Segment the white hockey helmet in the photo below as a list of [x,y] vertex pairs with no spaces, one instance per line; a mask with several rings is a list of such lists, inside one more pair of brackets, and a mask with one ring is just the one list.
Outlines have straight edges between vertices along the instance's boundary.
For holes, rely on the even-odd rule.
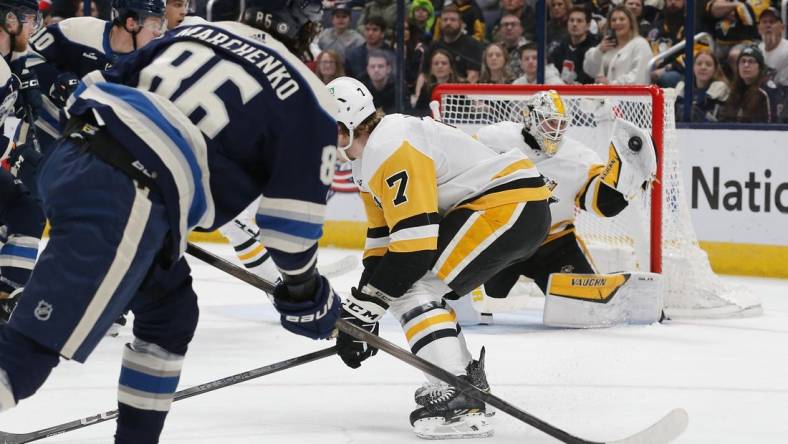
[[568,127],[570,119],[567,115],[563,100],[554,89],[537,93],[529,99],[523,112],[525,129],[535,138],[542,152],[549,156],[553,156],[558,152],[562,138]]
[[350,140],[347,146],[337,148],[343,152],[348,149],[353,142],[353,135],[355,128],[376,111],[372,95],[365,85],[356,79],[349,77],[340,77],[327,84],[328,89],[337,102],[338,110],[336,118],[337,122],[342,123],[348,130],[350,134]]

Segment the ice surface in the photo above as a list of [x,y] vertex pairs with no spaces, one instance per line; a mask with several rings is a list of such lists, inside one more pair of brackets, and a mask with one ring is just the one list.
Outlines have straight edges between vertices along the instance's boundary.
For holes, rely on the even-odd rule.
[[[763,301],[764,315],[756,318],[672,322],[662,325],[622,327],[597,330],[554,330],[541,325],[540,300],[534,299],[523,312],[495,316],[495,325],[468,327],[463,330],[474,353],[486,344],[488,376],[495,394],[540,418],[586,439],[603,440],[618,439],[644,428],[676,406],[688,409],[691,425],[677,443],[788,443],[788,280],[729,278],[737,283],[751,285]],[[407,417],[414,405],[412,392],[422,381],[421,373],[381,352],[357,370],[350,370],[336,356],[173,404],[161,443],[296,443],[300,444],[425,442],[413,436]],[[185,363],[180,389],[331,346],[330,342],[314,342],[283,331],[271,305],[260,292],[196,260],[191,260],[197,293],[201,300],[201,321]],[[116,408],[116,387],[123,344],[131,339],[131,328],[125,327],[118,338],[105,338],[85,365],[63,361],[40,391],[13,410],[0,415],[0,430],[22,433]],[[500,412],[494,417],[495,436],[478,442],[495,443],[550,443],[554,439]],[[56,443],[112,443],[114,420],[42,441]],[[403,346],[405,341],[398,323],[387,315],[382,324],[381,335]],[[340,293],[356,283],[361,269],[331,281]],[[358,252],[323,249],[319,261],[327,263]],[[209,249],[232,258],[229,246],[207,245]]]

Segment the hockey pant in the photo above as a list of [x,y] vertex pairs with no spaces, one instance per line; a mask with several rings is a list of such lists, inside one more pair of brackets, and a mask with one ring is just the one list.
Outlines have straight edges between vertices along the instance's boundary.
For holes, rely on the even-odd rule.
[[566,234],[544,243],[529,259],[515,264],[502,271],[485,283],[485,292],[489,297],[498,298],[505,298],[518,280],[521,275],[533,279],[537,286],[545,293],[550,274],[558,272],[567,273],[595,273],[595,269],[590,261],[590,256],[581,239],[576,237],[574,228],[571,228]]
[[198,312],[196,296],[191,287],[190,269],[183,258],[166,269],[156,261],[170,229],[162,199],[158,194],[137,186],[127,175],[89,153],[78,143],[66,139],[56,147],[40,171],[39,186],[46,214],[51,223],[50,240],[43,251],[9,323],[0,329],[0,366],[8,375],[16,401],[31,396],[44,382],[60,356],[83,363],[113,322],[128,307],[135,315],[133,330],[136,340],[125,349],[119,385],[119,412],[116,443],[156,443],[179,378],[182,361],[197,324]]
[[14,178],[8,171],[0,168],[0,226],[5,226],[7,230],[6,234],[7,238],[0,248],[0,292],[10,293],[20,287],[24,287],[30,275],[36,260],[40,239],[44,228],[45,220],[44,214],[40,204],[22,183]]
[[[454,312],[444,301],[443,296],[452,293],[465,295],[508,266],[531,255],[546,237],[550,224],[550,214],[547,201],[534,201],[525,203],[514,203],[484,210],[457,209],[449,213],[440,223],[438,245],[438,258],[432,270],[413,285],[405,294],[390,305],[390,311],[399,319],[413,353],[457,375],[465,374],[465,368],[471,359]],[[438,382],[428,374],[427,379],[432,383]]]

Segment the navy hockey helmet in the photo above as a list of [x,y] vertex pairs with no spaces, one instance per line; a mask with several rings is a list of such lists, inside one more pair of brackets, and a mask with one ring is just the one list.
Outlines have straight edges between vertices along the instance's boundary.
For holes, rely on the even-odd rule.
[[265,31],[272,35],[290,47],[295,52],[303,51],[319,28],[319,24],[322,18],[323,10],[322,0],[240,0],[240,21],[249,25]]
[[165,0],[112,0],[112,17],[113,21],[122,22],[129,17],[135,18],[136,20],[141,21],[148,17],[163,17],[165,13]]
[[37,0],[0,0],[0,23],[5,29],[10,20],[16,20],[21,23],[30,23],[33,30],[36,30],[42,24],[42,19]]

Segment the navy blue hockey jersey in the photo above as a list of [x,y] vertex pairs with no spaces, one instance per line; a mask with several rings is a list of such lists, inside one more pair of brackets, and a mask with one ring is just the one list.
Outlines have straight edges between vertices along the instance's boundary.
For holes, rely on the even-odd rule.
[[112,26],[110,22],[91,17],[77,17],[64,20],[41,29],[30,38],[30,49],[26,63],[27,68],[33,71],[38,79],[42,95],[42,109],[38,109],[36,124],[43,145],[50,145],[60,134],[58,125],[59,109],[49,98],[48,93],[55,79],[60,73],[69,72],[81,77],[94,70],[106,70],[123,55],[112,50],[110,44],[110,33]]
[[171,213],[177,254],[184,252],[187,232],[194,228],[213,229],[226,223],[259,196],[263,195],[257,215],[262,240],[283,273],[298,274],[315,264],[317,241],[321,236],[327,191],[332,179],[336,154],[337,127],[333,116],[337,106],[320,80],[280,43],[264,32],[239,23],[211,23],[193,19],[190,25],[180,27],[155,40],[103,73],[96,71],[86,76],[69,101],[67,112],[73,115],[92,113],[156,180]]

